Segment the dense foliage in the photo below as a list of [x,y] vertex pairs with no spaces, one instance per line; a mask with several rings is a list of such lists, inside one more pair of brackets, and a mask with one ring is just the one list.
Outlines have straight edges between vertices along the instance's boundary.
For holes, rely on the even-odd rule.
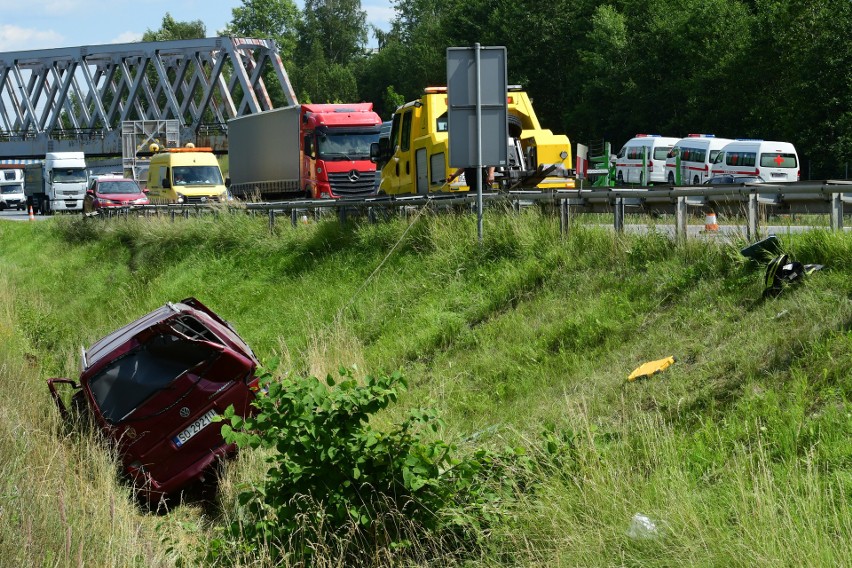
[[846,40],[852,25],[852,4],[846,0],[652,0],[565,0],[522,2],[503,0],[395,0],[395,14],[390,30],[372,30],[379,49],[366,50],[368,28],[358,0],[306,2],[298,17],[285,23],[269,20],[259,8],[295,11],[293,0],[244,0],[245,8],[236,8],[228,33],[286,38],[282,52],[299,99],[315,102],[372,101],[386,118],[401,100],[414,100],[426,86],[446,83],[445,51],[448,46],[506,45],[510,84],[521,84],[533,95],[541,124],[578,142],[610,141],[616,148],[638,131],[680,136],[693,132],[707,132],[730,138],[759,138],[792,141],[803,160],[802,179],[845,177],[852,152],[852,45]]

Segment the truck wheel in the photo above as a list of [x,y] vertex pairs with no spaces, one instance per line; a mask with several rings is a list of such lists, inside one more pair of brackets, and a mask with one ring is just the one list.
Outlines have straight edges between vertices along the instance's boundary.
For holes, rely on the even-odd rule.
[[53,211],[52,213],[50,202],[50,201],[44,198],[41,202],[41,210],[42,214],[47,216],[52,215]]
[[617,177],[617,183],[621,185],[622,185],[626,182],[624,182],[623,172],[618,172]]
[[698,176],[696,175],[693,179],[693,185],[700,185],[700,181]]
[[675,185],[675,180],[674,176],[672,172],[670,172],[668,176],[668,180],[670,185]]

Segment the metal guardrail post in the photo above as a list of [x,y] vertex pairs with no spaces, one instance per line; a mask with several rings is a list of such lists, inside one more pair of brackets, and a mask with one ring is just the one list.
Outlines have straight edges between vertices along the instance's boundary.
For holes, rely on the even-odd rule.
[[616,197],[614,207],[614,228],[616,232],[621,233],[624,231],[624,214],[625,216],[624,198],[620,197]]
[[684,196],[678,196],[676,203],[676,218],[675,231],[676,239],[680,241],[685,241],[688,236],[688,211],[686,197]]
[[568,202],[568,199],[562,199],[560,202],[559,212],[560,210],[560,234],[564,236],[568,233],[570,220],[570,214]]
[[368,207],[367,211],[368,215],[368,220],[370,224],[375,224],[376,222],[376,216],[375,211],[373,207]]
[[843,207],[842,194],[838,193],[831,193],[830,210],[831,226],[832,230],[843,230]]
[[175,223],[176,213],[176,212],[173,208],[170,212],[171,216],[171,222]]
[[270,209],[268,212],[268,223],[270,232],[274,231],[275,219],[275,213],[274,209]]
[[748,210],[748,219],[747,240],[752,241],[758,238],[758,220],[759,216],[758,203],[758,197],[757,193],[749,193]]

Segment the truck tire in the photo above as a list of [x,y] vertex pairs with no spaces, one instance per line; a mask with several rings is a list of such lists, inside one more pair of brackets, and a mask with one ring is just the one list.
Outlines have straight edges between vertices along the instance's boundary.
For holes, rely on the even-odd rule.
[[51,209],[50,201],[47,199],[42,199],[40,209],[41,207],[41,213],[44,215],[48,216],[53,214],[53,211]]
[[669,184],[671,185],[675,185],[675,178],[673,173],[671,172],[669,172],[668,179]]
[[623,185],[624,183],[624,181],[623,172],[618,172],[617,177],[617,182],[619,185]]

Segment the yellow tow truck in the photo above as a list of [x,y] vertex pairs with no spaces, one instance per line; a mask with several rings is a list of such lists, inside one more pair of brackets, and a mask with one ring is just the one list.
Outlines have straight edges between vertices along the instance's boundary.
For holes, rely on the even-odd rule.
[[[379,193],[389,195],[424,194],[469,191],[464,176],[450,183],[446,181],[455,170],[449,163],[448,100],[446,87],[428,87],[420,98],[400,106],[394,113],[389,137],[381,139],[371,147],[371,157],[382,171]],[[519,87],[511,86],[507,93],[508,127],[508,163],[495,169],[495,184],[504,190],[563,189],[575,187],[570,141],[567,136],[542,128],[534,111],[529,96]]]

